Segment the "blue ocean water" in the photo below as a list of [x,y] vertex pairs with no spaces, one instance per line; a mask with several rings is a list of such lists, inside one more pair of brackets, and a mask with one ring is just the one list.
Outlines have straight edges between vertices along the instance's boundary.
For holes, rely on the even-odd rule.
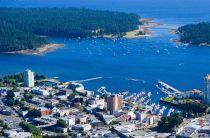
[[[174,43],[169,40],[178,36],[169,34],[169,28],[175,28],[181,25],[203,21],[210,21],[210,0],[121,0],[62,0],[0,0],[0,6],[5,7],[79,7],[96,9],[109,10],[128,12],[133,12],[145,17],[154,18],[156,22],[163,24],[153,29],[154,36],[146,39],[130,39],[124,40],[98,39],[86,39],[82,40],[62,39],[51,38],[50,41],[55,42],[64,43],[65,47],[44,55],[40,56],[12,55],[0,54],[0,75],[11,74],[21,72],[26,69],[31,69],[36,72],[52,77],[54,76],[59,77],[62,81],[77,80],[98,77],[104,77],[99,80],[85,82],[84,85],[91,90],[95,90],[101,86],[106,86],[108,91],[117,92],[127,90],[134,92],[142,90],[152,91],[155,95],[157,91],[154,85],[160,80],[164,81],[183,91],[196,88],[203,90],[203,77],[210,72],[210,47],[192,46],[187,47],[183,46],[177,48]],[[160,95],[153,96],[156,101]]]

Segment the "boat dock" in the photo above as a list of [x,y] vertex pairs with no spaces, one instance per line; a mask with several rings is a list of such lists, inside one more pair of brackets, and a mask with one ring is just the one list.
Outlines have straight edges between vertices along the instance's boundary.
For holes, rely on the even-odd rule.
[[[160,84],[162,88],[164,88],[165,91],[163,92],[168,95],[172,95],[181,94],[182,92],[173,87],[168,84],[164,82],[159,80],[158,82],[159,86]],[[166,90],[167,90],[167,91],[166,92]]]

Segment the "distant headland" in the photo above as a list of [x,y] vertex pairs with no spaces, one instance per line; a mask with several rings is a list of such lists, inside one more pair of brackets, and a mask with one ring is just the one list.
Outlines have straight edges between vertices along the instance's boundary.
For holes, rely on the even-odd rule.
[[136,14],[131,13],[127,13],[106,11],[102,11],[86,9],[68,8],[0,8],[0,52],[7,53],[17,53],[40,54],[44,53],[48,50],[55,49],[51,47],[51,46],[56,47],[59,45],[50,45],[50,48],[43,48],[46,50],[41,50],[37,48],[45,46],[49,47],[49,43],[46,37],[69,38],[80,38],[103,37],[109,36],[114,37],[118,37],[129,36],[128,38],[132,37],[126,32],[131,32],[135,29],[135,36],[146,36],[146,32],[144,28],[139,29],[139,25],[143,24],[140,16]]
[[194,24],[190,24],[183,26],[179,27],[177,31],[177,34],[179,34],[179,39],[178,41],[182,43],[196,45],[203,45],[210,46],[210,23],[208,22],[200,22],[202,23]]

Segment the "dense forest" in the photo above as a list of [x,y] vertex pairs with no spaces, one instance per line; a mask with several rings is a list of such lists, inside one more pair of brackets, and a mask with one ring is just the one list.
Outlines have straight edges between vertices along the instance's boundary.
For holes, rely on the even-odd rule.
[[48,43],[46,37],[42,37],[40,36],[58,37],[73,38],[77,38],[98,37],[104,35],[109,35],[122,36],[127,32],[136,29],[139,24],[139,16],[135,14],[123,13],[119,12],[101,11],[87,9],[65,8],[4,8],[0,8],[0,52],[14,51],[18,50],[27,49],[34,49]]
[[184,43],[196,44],[200,45],[201,44],[210,44],[210,23],[208,22],[203,22],[201,23],[195,24],[191,24],[183,26],[178,29],[178,33],[180,34],[180,41]]

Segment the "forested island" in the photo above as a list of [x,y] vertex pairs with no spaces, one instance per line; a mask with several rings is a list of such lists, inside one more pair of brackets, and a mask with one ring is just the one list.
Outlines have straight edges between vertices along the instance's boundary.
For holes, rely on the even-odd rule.
[[137,14],[117,12],[105,11],[92,10],[88,9],[66,8],[0,8],[0,52],[18,51],[28,49],[36,49],[48,43],[47,37],[72,38],[80,38],[97,37],[101,37],[105,35],[110,35],[119,37],[123,36],[127,32],[137,29],[141,22],[139,21],[140,17]]
[[208,22],[203,22],[201,23],[195,24],[191,24],[183,26],[178,28],[178,33],[180,37],[180,42],[192,44],[199,45],[210,45],[210,23]]

